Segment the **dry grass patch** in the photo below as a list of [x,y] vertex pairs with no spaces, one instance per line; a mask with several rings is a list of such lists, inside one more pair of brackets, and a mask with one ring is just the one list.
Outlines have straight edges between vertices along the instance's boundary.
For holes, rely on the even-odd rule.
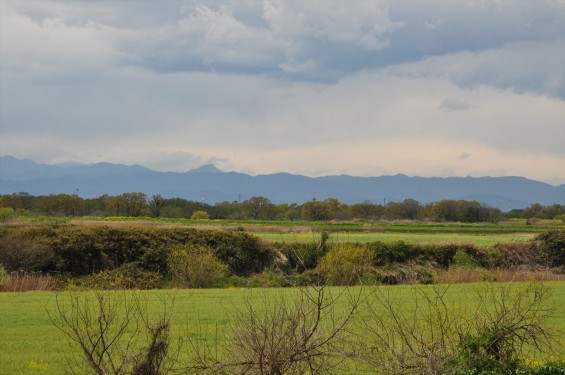
[[51,291],[55,289],[57,285],[56,279],[51,275],[29,272],[11,272],[8,276],[1,290],[4,292],[16,292],[39,291]]

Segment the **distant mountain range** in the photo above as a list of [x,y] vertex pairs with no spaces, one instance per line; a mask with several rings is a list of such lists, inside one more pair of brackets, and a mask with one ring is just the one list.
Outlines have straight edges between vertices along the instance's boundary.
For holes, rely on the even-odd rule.
[[409,198],[425,203],[446,199],[473,200],[507,211],[516,208],[523,208],[537,202],[544,205],[565,204],[565,185],[556,186],[522,177],[459,177],[437,178],[411,177],[403,175],[372,177],[356,177],[347,175],[314,177],[281,173],[254,176],[235,172],[223,172],[211,164],[183,173],[157,172],[138,165],[129,166],[118,164],[102,163],[87,165],[68,163],[57,165],[39,164],[33,161],[18,159],[11,156],[0,156],[0,194],[27,192],[33,195],[64,194],[78,194],[82,197],[97,197],[105,194],[116,195],[128,192],[142,192],[150,195],[159,194],[167,198],[176,197],[213,204],[217,202],[244,200],[254,196],[263,196],[275,203],[301,203],[314,199],[336,198],[345,203],[350,204],[368,201],[375,203],[399,202]]

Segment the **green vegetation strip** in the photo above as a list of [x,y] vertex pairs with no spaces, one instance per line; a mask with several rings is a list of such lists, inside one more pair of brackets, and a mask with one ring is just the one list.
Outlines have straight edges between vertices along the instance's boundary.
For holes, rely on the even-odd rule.
[[[66,361],[69,351],[65,338],[50,322],[47,311],[54,313],[56,295],[62,301],[69,297],[65,291],[57,294],[50,292],[30,292],[26,293],[0,293],[0,372],[8,374],[60,374],[65,372]],[[163,301],[175,298],[172,337],[182,336],[184,340],[190,337],[212,342],[217,332],[225,329],[235,316],[235,311],[245,310],[247,300],[260,305],[266,296],[273,297],[297,292],[291,289],[218,289],[214,290],[160,290],[141,292],[147,300],[149,309],[159,309]],[[469,307],[472,302],[468,297],[477,286],[473,284],[461,284],[451,286],[448,291],[449,298],[461,302]],[[554,289],[550,302],[558,308],[557,316],[565,316],[565,282],[546,283]],[[409,286],[393,286],[388,288],[399,295],[399,303],[412,304],[413,289]],[[565,330],[565,320],[556,318],[555,322],[560,330]],[[330,292],[339,293],[341,288],[329,288]],[[346,299],[341,299],[342,307],[346,308]],[[565,339],[560,336],[560,340],[563,344]],[[357,287],[350,290],[356,291]]]
[[[484,248],[490,247],[497,243],[501,243],[517,241],[527,241],[533,239],[536,234],[532,233],[490,234],[446,233],[376,233],[340,232],[330,234],[328,242],[373,242],[378,241],[388,243],[402,241],[411,244],[469,244]],[[287,233],[257,232],[252,234],[271,242],[296,243],[303,243],[319,241],[320,237],[319,233]]]
[[153,225],[157,224],[172,225],[179,225],[195,227],[237,228],[248,231],[271,232],[288,232],[305,231],[320,232],[324,231],[331,232],[397,232],[418,233],[422,232],[429,233],[472,233],[476,234],[499,233],[539,233],[551,230],[565,230],[565,225],[562,220],[541,220],[535,225],[527,225],[524,220],[511,220],[498,223],[479,223],[475,224],[463,223],[435,223],[403,221],[399,222],[328,221],[308,221],[298,220],[294,221],[274,220],[195,220],[183,218],[120,217],[81,217],[77,218],[36,216],[20,219],[21,222],[56,224],[115,223],[130,223],[138,225]]

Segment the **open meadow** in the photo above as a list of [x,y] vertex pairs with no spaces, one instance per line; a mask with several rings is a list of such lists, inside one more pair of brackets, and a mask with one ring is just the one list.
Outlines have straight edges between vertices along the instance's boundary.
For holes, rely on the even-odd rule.
[[[324,296],[340,296],[323,315],[320,327],[335,327],[341,315],[352,311],[351,299],[357,296],[353,317],[347,323],[346,336],[336,335],[339,346],[355,348],[355,356],[350,353],[337,374],[378,373],[370,355],[362,354],[391,323],[382,319],[391,313],[406,314],[431,312],[440,305],[446,321],[460,320],[472,325],[481,320],[485,312],[492,307],[482,291],[526,290],[532,285],[548,286],[552,293],[544,297],[544,306],[552,306],[551,315],[537,309],[525,318],[535,320],[539,310],[544,318],[539,320],[557,340],[540,353],[520,352],[519,362],[526,365],[556,360],[565,361],[565,283],[562,270],[563,224],[559,222],[538,223],[534,226],[519,221],[496,224],[447,224],[408,222],[289,222],[139,219],[115,218],[78,218],[72,219],[32,218],[3,225],[0,240],[0,254],[7,269],[9,282],[30,276],[51,277],[50,291],[14,293],[7,290],[30,290],[34,288],[8,289],[8,282],[0,295],[0,374],[61,374],[81,356],[76,346],[69,347],[65,335],[54,324],[62,324],[58,306],[68,313],[74,301],[83,301],[87,307],[98,293],[117,298],[138,298],[142,303],[144,313],[150,320],[161,315],[165,307],[172,313],[170,323],[171,350],[181,347],[178,358],[185,365],[194,356],[195,348],[209,350],[221,360],[234,346],[235,329],[254,312],[261,313],[275,306],[291,306],[302,298],[309,285],[324,285]],[[412,329],[411,324],[426,326],[429,318],[405,315],[399,329]],[[503,308],[525,307],[529,301],[499,300]],[[403,334],[397,331],[385,333],[395,340]],[[435,327],[426,334],[433,335],[447,327]],[[272,329],[286,323],[284,319],[270,325]],[[470,357],[472,341],[462,353]],[[438,290],[443,297],[440,304],[436,299]],[[436,297],[415,302],[424,295]],[[542,285],[531,280],[546,280]],[[532,347],[528,338],[525,347]],[[454,330],[446,336],[455,337]]]
[[[49,313],[57,322],[56,301],[62,302],[63,306],[68,302],[69,292],[30,292],[26,293],[0,293],[0,369],[7,374],[63,374],[70,353],[64,335],[50,322]],[[215,340],[220,341],[239,311],[244,311],[250,302],[260,309],[265,307],[265,299],[273,300],[282,296],[292,299],[298,292],[294,289],[231,289],[186,290],[156,290],[140,292],[150,311],[158,311],[166,301],[170,309],[173,299],[172,332],[173,342],[179,337],[184,343],[180,359],[186,358],[186,352],[190,350],[187,339],[191,339],[213,345]],[[455,310],[472,309],[476,300],[471,297],[481,284],[460,284],[450,286],[446,295]],[[548,302],[556,308],[554,319],[550,323],[560,330],[565,330],[565,288],[565,282],[551,282],[546,284],[553,290]],[[396,302],[407,307],[413,304],[414,290],[413,286],[381,286],[380,289],[395,294]],[[340,298],[337,311],[346,310],[349,298]],[[351,374],[363,372],[361,367],[349,364]],[[337,295],[344,288],[332,287],[326,291]],[[367,306],[361,303],[358,313],[362,317],[367,311]],[[347,290],[353,294],[358,293],[362,287],[352,287]],[[372,287],[367,287],[361,292],[367,295],[371,293]],[[560,339],[563,345],[565,337],[561,334]],[[497,288],[505,284],[492,284]],[[418,287],[431,289],[435,286]]]

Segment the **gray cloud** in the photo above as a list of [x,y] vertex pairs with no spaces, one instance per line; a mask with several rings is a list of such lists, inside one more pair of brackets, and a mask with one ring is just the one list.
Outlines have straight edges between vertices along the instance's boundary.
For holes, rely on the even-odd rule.
[[[563,104],[565,89],[564,4],[559,2],[523,1],[410,2],[394,1],[317,2],[257,1],[73,2],[75,1],[0,1],[0,151],[43,161],[108,161],[144,164],[160,170],[184,170],[212,160],[228,169],[301,172],[390,173],[475,173],[500,170],[544,175],[547,180],[562,180],[565,137]],[[413,154],[420,150],[438,154],[428,159]],[[343,162],[328,164],[338,151]],[[473,158],[452,158],[471,153]],[[528,165],[548,166],[537,169]]]
[[446,98],[439,107],[438,109],[441,111],[447,111],[445,112],[454,111],[458,111],[467,110],[471,108],[471,106],[465,102],[461,100],[454,98]]
[[[562,96],[565,90],[560,65],[564,60],[563,35],[565,24],[565,6],[560,2],[514,1],[447,2],[443,1],[410,2],[357,0],[353,2],[331,1],[292,2],[276,0],[232,2],[165,1],[157,6],[150,2],[85,3],[50,1],[4,2],[3,7],[10,13],[22,16],[35,23],[43,32],[68,31],[74,35],[89,34],[89,43],[82,48],[50,48],[55,54],[75,52],[85,56],[85,61],[92,56],[102,56],[117,64],[132,65],[160,72],[189,72],[198,71],[233,74],[264,74],[274,77],[332,82],[357,72],[456,54],[449,70],[457,70],[460,56],[485,51],[503,51],[491,59],[503,60],[506,65],[495,64],[496,70],[483,72],[484,81],[496,78],[498,85]],[[526,61],[538,63],[522,70],[521,79],[513,78],[516,68],[526,56]],[[508,45],[515,45],[531,43],[531,49],[521,52],[515,48],[506,51]],[[460,83],[475,82],[474,77],[453,77]],[[50,39],[67,45],[68,39],[54,37]],[[92,49],[98,45],[107,51]],[[536,52],[524,56],[522,52]],[[482,66],[491,66],[486,60]]]

